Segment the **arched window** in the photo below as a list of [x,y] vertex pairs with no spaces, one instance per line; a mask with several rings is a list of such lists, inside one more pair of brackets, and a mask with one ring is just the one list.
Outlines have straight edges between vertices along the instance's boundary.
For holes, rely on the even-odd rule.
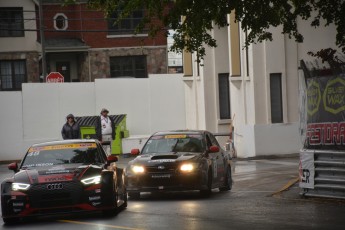
[[68,26],[68,20],[66,15],[61,13],[59,13],[55,15],[54,20],[54,28],[57,30],[66,30]]

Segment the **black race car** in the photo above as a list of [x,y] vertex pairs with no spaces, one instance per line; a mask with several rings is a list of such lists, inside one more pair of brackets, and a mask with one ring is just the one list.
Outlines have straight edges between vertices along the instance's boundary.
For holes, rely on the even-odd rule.
[[105,214],[110,215],[115,215],[123,207],[127,207],[127,194],[124,179],[123,170],[116,166],[117,157],[113,155],[107,156],[101,144],[96,140],[67,140],[63,141],[48,142],[34,145],[30,147],[19,165],[16,163],[12,163],[7,167],[15,172],[14,176],[3,181],[1,185],[1,201],[2,217],[4,222],[8,223],[17,221],[24,217],[54,214],[69,213],[83,211],[101,211]]
[[137,149],[132,149],[130,154],[138,155],[134,160],[130,161],[125,169],[125,181],[128,194],[131,198],[140,198],[140,192],[169,191],[176,191],[199,190],[203,195],[207,195],[211,194],[211,189],[218,188],[222,191],[231,190],[232,184],[231,155],[220,147],[218,142],[213,134],[207,131],[195,130],[184,130],[180,131],[157,132],[149,138],[143,147],[141,152]]

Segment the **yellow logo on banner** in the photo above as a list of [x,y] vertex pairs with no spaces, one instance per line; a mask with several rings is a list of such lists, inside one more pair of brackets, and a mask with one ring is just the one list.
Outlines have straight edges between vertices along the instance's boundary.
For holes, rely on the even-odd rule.
[[320,90],[319,83],[313,80],[309,82],[308,81],[307,96],[307,106],[308,104],[307,111],[310,116],[311,116],[316,113],[319,109],[319,107],[321,99],[321,94]]
[[323,101],[325,110],[333,114],[336,114],[345,110],[345,82],[342,78],[338,77],[338,78],[330,80],[327,84],[323,95]]

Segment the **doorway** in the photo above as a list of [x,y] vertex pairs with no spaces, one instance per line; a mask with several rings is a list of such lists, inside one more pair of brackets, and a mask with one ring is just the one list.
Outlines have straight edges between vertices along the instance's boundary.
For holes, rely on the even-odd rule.
[[70,75],[70,62],[56,62],[56,68],[57,72],[61,73],[64,77],[64,81],[67,82],[71,82]]

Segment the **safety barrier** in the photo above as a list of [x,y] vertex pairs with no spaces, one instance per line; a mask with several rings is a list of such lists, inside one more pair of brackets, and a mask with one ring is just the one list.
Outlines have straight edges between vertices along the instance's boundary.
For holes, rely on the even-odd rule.
[[329,150],[308,150],[309,154],[314,154],[314,168],[315,172],[314,179],[314,188],[302,188],[302,195],[307,196],[345,199],[345,151]]

